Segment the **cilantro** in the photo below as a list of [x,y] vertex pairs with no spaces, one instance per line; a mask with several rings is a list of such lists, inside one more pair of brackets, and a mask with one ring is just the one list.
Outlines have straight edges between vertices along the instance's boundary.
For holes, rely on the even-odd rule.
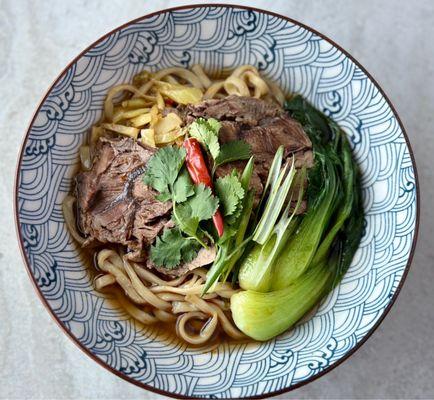
[[183,165],[186,154],[185,149],[174,147],[165,147],[158,150],[149,161],[143,180],[145,184],[149,185],[160,193],[155,197],[161,201],[172,201],[173,206],[172,217],[178,227],[171,230],[165,230],[161,236],[156,238],[155,244],[151,247],[150,256],[155,265],[173,268],[182,262],[191,261],[197,254],[198,245],[206,246],[203,240],[205,235],[210,236],[199,227],[200,222],[212,218],[218,207],[218,199],[212,193],[210,189],[202,184],[194,187],[186,169]]
[[192,196],[195,192],[191,179],[187,170],[184,167],[179,174],[177,179],[174,184],[173,189],[173,194],[175,202],[180,203],[186,201],[188,197]]
[[165,229],[162,235],[157,238],[155,243],[150,250],[150,259],[158,266],[163,266],[169,269],[173,269],[182,262],[190,262],[197,256],[198,248],[198,244],[194,241],[184,237],[178,228],[174,228],[172,229]]
[[189,128],[189,132],[190,136],[196,138],[209,152],[214,160],[217,158],[220,152],[220,145],[218,141],[218,133],[221,127],[220,122],[215,119],[211,118],[209,119],[199,118],[191,124]]
[[173,187],[185,159],[186,153],[184,149],[173,146],[168,146],[158,150],[151,158],[148,162],[146,171],[143,180],[145,184],[152,187],[159,192],[162,196],[161,198],[169,199],[168,195],[172,193]]
[[220,147],[220,151],[218,155],[215,159],[214,169],[221,165],[238,160],[245,160],[250,158],[251,154],[251,148],[249,144],[242,140],[238,140],[225,143]]
[[238,210],[242,208],[242,201],[244,197],[244,190],[238,177],[235,171],[232,174],[224,176],[216,180],[215,185],[215,189],[218,197],[222,206],[223,210],[225,216],[230,216],[235,214]]
[[197,230],[199,222],[201,221],[210,219],[215,213],[218,207],[218,200],[212,193],[210,189],[202,184],[199,185],[194,188],[194,196],[191,197],[186,201],[176,206],[176,220],[181,227],[181,229],[186,231],[189,235],[194,236]]
[[165,191],[155,196],[156,199],[161,202],[166,202],[171,200],[172,196],[169,191]]
[[173,214],[173,219],[181,231],[193,238],[204,247],[206,246],[202,239],[205,233],[199,227],[199,222],[211,219],[218,207],[218,200],[212,193],[210,189],[202,184],[194,187],[194,195],[190,196],[187,200],[179,204],[174,205]]
[[220,145],[218,140],[221,123],[217,120],[213,118],[206,119],[202,118],[199,118],[191,124],[189,128],[189,132],[190,136],[196,138],[207,150],[211,155],[212,159],[214,160],[213,173],[218,166],[237,160],[244,160],[250,158],[251,154],[251,148],[249,144],[242,140],[237,140],[225,143]]

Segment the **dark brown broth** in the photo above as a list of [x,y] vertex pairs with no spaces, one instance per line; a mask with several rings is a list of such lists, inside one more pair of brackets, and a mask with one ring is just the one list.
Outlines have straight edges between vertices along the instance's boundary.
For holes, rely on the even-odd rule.
[[[185,341],[176,335],[176,321],[172,322],[157,322],[151,325],[146,325],[139,321],[135,320],[134,321],[139,330],[143,330],[147,332],[153,331],[160,340],[165,343],[175,343],[185,345],[192,348],[206,348],[207,351],[213,351],[221,344],[225,343],[229,344],[250,343],[254,342],[254,339],[236,340],[230,337],[218,326],[212,338],[204,344],[200,345],[195,345]],[[101,247],[87,248],[81,248],[77,246],[80,256],[82,262],[85,267],[93,287],[95,279],[104,274],[97,269],[96,256]],[[110,292],[110,289],[101,292],[106,294],[106,302],[114,308],[123,308],[116,299]],[[118,246],[104,244],[104,248],[110,248],[117,251]],[[195,328],[195,333],[198,333]]]

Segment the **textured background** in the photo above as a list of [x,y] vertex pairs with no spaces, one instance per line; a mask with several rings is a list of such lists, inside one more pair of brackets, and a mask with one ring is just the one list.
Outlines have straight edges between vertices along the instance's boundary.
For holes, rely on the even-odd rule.
[[[68,62],[93,41],[115,27],[129,20],[159,9],[184,4],[177,1],[94,1],[49,1],[34,3],[21,0],[0,0],[0,128],[0,188],[0,307],[0,398],[83,399],[105,398],[146,399],[162,398],[123,381],[103,369],[88,358],[66,338],[56,326],[37,298],[24,269],[16,242],[13,224],[12,199],[13,179],[18,149],[32,113],[48,87]],[[433,142],[429,140],[434,124],[434,61],[432,39],[434,35],[434,2],[428,1],[378,1],[318,0],[314,1],[274,0],[272,10],[301,21],[325,34],[349,51],[378,81],[393,102],[407,130],[417,159],[423,204],[419,242],[412,269],[396,304],[382,325],[368,342],[345,363],[324,377],[281,398],[434,398],[432,334],[434,330],[434,297],[432,289],[434,280],[432,235],[434,226],[434,213],[429,208],[429,202],[434,196],[434,178],[430,163],[434,149]],[[269,1],[238,1],[239,4],[268,8]]]

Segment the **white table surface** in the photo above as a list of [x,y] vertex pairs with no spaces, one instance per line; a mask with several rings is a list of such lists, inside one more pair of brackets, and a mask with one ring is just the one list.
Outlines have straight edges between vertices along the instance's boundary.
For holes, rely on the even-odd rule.
[[[70,60],[95,40],[115,27],[147,13],[188,2],[156,0],[147,2],[142,0],[70,0],[62,1],[0,0],[0,211],[0,399],[152,399],[163,398],[124,381],[102,368],[81,352],[57,327],[35,294],[21,260],[14,229],[13,210],[13,182],[18,151],[27,126],[38,103],[54,79]],[[361,349],[342,365],[322,378],[280,398],[432,398],[434,394],[434,260],[433,219],[434,183],[432,162],[434,154],[434,2],[429,0],[361,1],[351,0],[265,0],[249,1],[237,0],[239,4],[251,5],[284,14],[315,28],[340,44],[359,60],[379,82],[394,104],[405,125],[417,159],[423,204],[418,248],[407,281],[394,307],[381,326]]]

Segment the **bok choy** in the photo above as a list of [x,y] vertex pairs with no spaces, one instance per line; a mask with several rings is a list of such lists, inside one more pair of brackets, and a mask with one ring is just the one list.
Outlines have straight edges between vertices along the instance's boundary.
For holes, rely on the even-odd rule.
[[[293,219],[295,214],[301,203],[303,192],[304,168],[300,174],[301,178],[298,186],[300,189],[297,196],[298,200],[294,208],[291,210],[292,198],[295,197],[294,189],[289,197],[290,190],[294,188],[295,167],[293,161],[290,169],[287,163],[282,168],[283,146],[276,153],[270,171],[268,179],[270,183],[270,193],[265,206],[264,210],[253,235],[253,241],[257,243],[246,256],[241,264],[238,279],[241,288],[259,291],[265,291],[269,290],[272,284],[272,272],[276,259],[297,223]],[[282,213],[286,201],[287,205]]]
[[[291,327],[317,303],[332,290],[346,272],[358,247],[363,231],[364,214],[361,199],[358,168],[352,156],[350,146],[345,134],[338,125],[321,113],[297,95],[285,104],[286,111],[301,124],[313,143],[315,165],[308,173],[308,188],[307,192],[308,210],[304,216],[289,215],[287,209],[283,212],[280,220],[269,218],[270,224],[276,224],[271,228],[257,230],[254,239],[259,239],[242,264],[239,275],[240,285],[244,290],[232,296],[231,301],[232,316],[239,329],[249,336],[259,340],[267,340],[283,332]],[[271,190],[264,207],[263,217],[270,201],[275,203],[273,187],[281,185],[278,174],[271,167],[269,178]],[[273,208],[272,216],[282,212]]]
[[287,330],[306,314],[331,287],[337,275],[338,267],[338,258],[336,257],[327,264],[326,260],[314,266],[306,273],[300,277],[290,286],[286,288],[269,292],[261,292],[249,290],[239,292],[231,297],[231,308],[234,321],[238,328],[246,334],[256,340],[265,341]]

